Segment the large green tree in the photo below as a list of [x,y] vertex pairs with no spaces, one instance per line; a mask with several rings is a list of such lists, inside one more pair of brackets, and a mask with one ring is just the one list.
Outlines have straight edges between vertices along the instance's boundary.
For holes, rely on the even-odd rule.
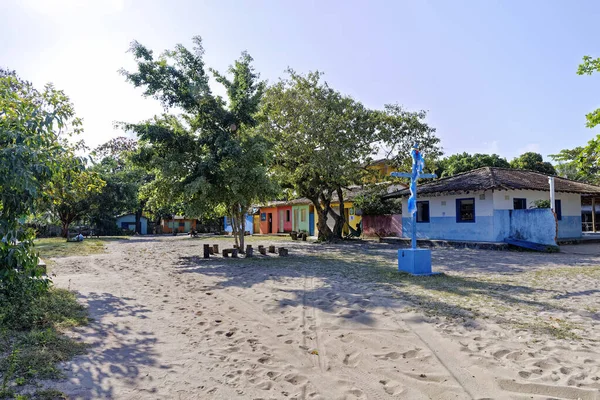
[[143,185],[153,179],[153,175],[137,165],[132,160],[138,148],[136,140],[125,137],[116,137],[97,147],[90,155],[93,165],[92,170],[98,173],[106,183],[100,192],[95,195],[92,201],[96,206],[90,216],[91,222],[96,226],[105,231],[116,230],[115,219],[119,214],[134,213],[136,218],[136,232],[141,234],[141,218],[146,206],[146,199],[141,195],[140,190]]
[[[230,67],[227,75],[206,69],[203,58],[203,49],[200,37],[195,37],[192,52],[181,44],[157,57],[150,50],[135,41],[131,47],[137,66],[136,72],[121,71],[129,82],[144,89],[144,95],[158,99],[166,109],[180,114],[164,114],[136,124],[123,124],[125,129],[133,131],[138,135],[140,146],[136,161],[154,173],[156,178],[144,187],[143,191],[152,209],[170,208],[196,217],[223,214],[231,216],[237,245],[244,249],[245,214],[254,201],[268,198],[272,193],[272,186],[267,175],[267,143],[255,130],[257,112],[265,86],[252,66],[252,59],[246,52]],[[226,100],[212,93],[209,83],[209,71],[225,87],[227,95]]]
[[[589,56],[584,56],[582,64],[579,65],[577,72],[577,74],[582,75],[586,74],[591,75],[596,72],[600,72],[600,57],[595,59]],[[592,128],[600,124],[600,108],[599,108],[591,112],[586,115],[587,123],[587,127]]]
[[582,181],[594,184],[600,184],[600,135],[598,135],[588,142],[585,146],[572,149],[565,149],[555,155],[550,156],[556,161],[558,161],[557,169],[560,175],[568,178]]
[[486,154],[476,153],[472,155],[465,152],[461,154],[456,154],[443,158],[437,162],[435,173],[440,177],[446,177],[455,175],[464,172],[483,167],[497,167],[510,168],[510,165],[506,159],[496,154]]
[[[345,223],[344,204],[344,189],[365,182],[369,173],[368,166],[376,154],[384,150],[397,156],[395,160],[397,165],[404,165],[414,142],[420,142],[424,152],[437,156],[439,140],[434,136],[434,130],[424,122],[425,112],[409,112],[396,105],[386,106],[384,110],[370,110],[358,101],[335,90],[321,79],[322,74],[316,71],[303,76],[289,69],[287,78],[281,80],[268,89],[265,97],[260,131],[272,142],[273,165],[272,172],[283,187],[292,189],[295,194],[310,199],[318,216],[319,240],[336,240],[342,238],[342,230]],[[336,220],[332,231],[327,224],[328,216]],[[339,201],[339,207],[336,211],[331,205]]]
[[102,205],[93,203],[94,195],[100,193],[105,183],[97,172],[86,169],[81,160],[63,157],[61,162],[67,167],[55,173],[46,191],[49,198],[50,208],[53,214],[61,221],[62,229],[62,236],[67,239],[70,225],[74,222],[82,219],[93,212],[95,208],[102,207]]
[[554,167],[550,162],[544,161],[542,155],[538,153],[532,152],[526,152],[515,158],[509,163],[511,168],[528,170],[535,171],[550,175],[556,175],[556,171]]
[[40,92],[32,84],[21,79],[13,71],[0,70],[0,306],[8,304],[12,306],[0,310],[0,324],[14,324],[23,327],[31,322],[31,302],[47,288],[49,281],[41,278],[37,265],[38,259],[33,247],[33,231],[25,229],[22,223],[26,216],[40,211],[40,204],[44,198],[44,193],[54,176],[66,168],[61,162],[65,154],[73,155],[67,140],[70,136],[81,132],[81,121],[76,118],[72,104],[64,93],[48,84]]

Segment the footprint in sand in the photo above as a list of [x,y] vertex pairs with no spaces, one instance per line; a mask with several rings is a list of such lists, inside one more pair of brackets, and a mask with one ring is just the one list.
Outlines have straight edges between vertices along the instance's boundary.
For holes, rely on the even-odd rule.
[[375,357],[386,360],[395,360],[399,359],[402,355],[401,353],[395,352],[388,352],[390,353],[375,355]]
[[368,398],[364,393],[363,391],[357,388],[353,388],[345,392],[344,400],[367,400]]
[[505,350],[499,350],[493,353],[492,355],[496,358],[501,358],[505,356],[510,353],[510,350],[509,350],[503,349]]
[[399,382],[392,380],[380,380],[379,382],[384,385],[384,389],[387,394],[394,396],[400,393],[404,390],[404,388]]
[[343,364],[352,367],[357,367],[359,363],[359,358],[360,354],[359,352],[355,352],[350,354],[346,354],[343,361]]
[[291,373],[293,374],[289,374],[284,377],[285,381],[297,386],[307,384],[308,380],[305,376],[297,374]]

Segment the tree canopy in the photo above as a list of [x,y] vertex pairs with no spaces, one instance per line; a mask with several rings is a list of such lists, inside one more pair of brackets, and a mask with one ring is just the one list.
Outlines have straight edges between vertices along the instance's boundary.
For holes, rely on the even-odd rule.
[[556,175],[556,171],[554,167],[550,162],[544,161],[542,155],[538,153],[532,152],[526,152],[510,161],[510,166],[511,168],[528,170],[535,171],[550,175]]
[[[409,156],[409,150],[414,142],[420,142],[423,150],[437,156],[439,139],[434,135],[435,130],[424,122],[425,112],[409,112],[396,105],[388,105],[382,110],[370,110],[358,101],[335,90],[322,80],[322,73],[314,72],[304,75],[288,70],[288,76],[268,88],[264,100],[260,132],[270,140],[273,157],[272,172],[283,188],[288,188],[298,196],[307,197],[313,204],[318,217],[319,240],[340,239],[345,221],[344,206],[344,189],[364,182],[370,172],[367,167],[377,153],[384,149],[390,154],[396,154],[396,164],[403,164]],[[335,220],[333,231],[327,225],[328,216]],[[339,207],[337,211],[331,205],[339,201]]]
[[468,153],[464,152],[461,154],[456,154],[443,158],[437,162],[435,173],[441,178],[455,175],[464,172],[483,167],[497,167],[510,168],[510,165],[506,159],[496,154],[486,154],[476,153],[472,155]]
[[[124,129],[137,133],[140,147],[133,160],[155,174],[155,179],[144,186],[142,192],[151,208],[158,209],[170,206],[174,212],[183,212],[194,217],[225,214],[232,218],[236,239],[243,250],[245,223],[244,215],[254,200],[269,199],[273,192],[267,173],[267,143],[255,131],[256,115],[265,87],[252,66],[252,58],[245,51],[224,75],[212,70],[207,71],[203,59],[204,51],[200,37],[193,37],[194,46],[192,52],[180,44],[156,58],[151,50],[136,42],[132,44],[131,51],[137,64],[137,72],[121,71],[129,83],[144,89],[144,96],[151,96],[159,100],[167,111],[181,111],[179,115],[165,113],[150,120],[132,124],[123,124]],[[226,88],[227,99],[214,95],[209,87],[209,72]]]
[[[583,56],[583,62],[578,66],[577,75],[592,75],[593,73],[600,72],[600,57],[595,59],[589,56]],[[600,124],[600,108],[599,108],[591,112],[586,115],[587,123],[587,127],[592,128]]]

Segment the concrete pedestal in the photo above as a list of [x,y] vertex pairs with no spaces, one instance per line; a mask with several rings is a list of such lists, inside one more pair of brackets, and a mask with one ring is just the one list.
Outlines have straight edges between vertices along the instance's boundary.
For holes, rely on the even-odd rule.
[[431,250],[427,249],[398,249],[398,271],[405,272],[415,275],[430,275],[434,274],[431,268]]

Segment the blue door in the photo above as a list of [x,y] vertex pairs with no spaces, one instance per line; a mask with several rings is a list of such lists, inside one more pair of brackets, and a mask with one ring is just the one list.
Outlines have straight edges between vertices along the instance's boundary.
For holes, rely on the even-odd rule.
[[309,213],[309,234],[310,236],[314,236],[314,212],[310,212],[312,213]]

